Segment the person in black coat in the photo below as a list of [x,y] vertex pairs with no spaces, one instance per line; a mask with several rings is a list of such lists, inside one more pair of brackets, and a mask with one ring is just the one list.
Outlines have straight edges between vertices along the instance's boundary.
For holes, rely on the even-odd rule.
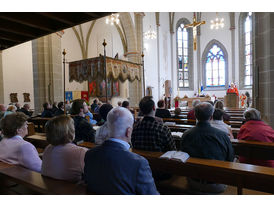
[[95,134],[96,132],[93,128],[92,126],[85,117],[85,113],[89,112],[88,111],[88,107],[86,103],[83,99],[76,99],[78,100],[74,100],[72,105],[71,112],[72,115],[77,115],[74,117],[75,133],[75,138],[74,143],[76,143],[80,141],[90,142],[94,142],[95,138]]
[[56,116],[63,115],[64,113],[64,103],[63,102],[59,102],[58,104],[58,108],[56,112],[53,114]]
[[54,116],[53,111],[52,113],[51,105],[47,102],[46,101],[43,105],[44,111],[42,112],[41,117],[43,117],[50,118]]
[[170,110],[165,109],[165,104],[164,100],[159,100],[157,104],[158,108],[157,107],[155,115],[156,117],[165,118],[170,118],[171,116],[170,112],[168,111]]

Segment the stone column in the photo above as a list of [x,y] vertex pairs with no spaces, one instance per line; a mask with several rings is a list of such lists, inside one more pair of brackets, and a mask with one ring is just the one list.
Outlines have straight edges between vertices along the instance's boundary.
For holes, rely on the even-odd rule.
[[255,38],[254,51],[255,57],[253,75],[253,80],[256,80],[253,84],[253,89],[254,93],[253,98],[253,102],[255,103],[255,107],[261,112],[262,119],[268,123],[274,128],[274,49],[274,13],[255,13],[255,18],[253,16],[253,21],[255,20]]
[[[133,31],[132,35],[136,36],[131,38],[132,41],[136,41],[136,45],[134,45],[131,41],[132,46],[136,46],[137,47],[133,50],[129,50],[127,56],[129,61],[137,63],[141,63],[141,56],[143,45],[143,38],[142,40],[143,32],[143,18],[144,14],[141,12],[139,12],[134,14],[135,21],[135,25],[134,32]],[[130,106],[137,107],[142,96],[142,81],[134,80],[133,82],[129,82],[129,98]],[[140,72],[141,76],[141,80],[142,78],[142,67]],[[130,48],[128,49],[133,49],[133,48],[128,47]]]
[[[230,19],[230,23],[231,39],[231,51],[232,57],[231,55],[232,61],[232,82],[235,82],[235,13],[233,12],[229,12]],[[239,85],[238,82],[237,85]]]
[[63,86],[62,75],[63,73],[61,53],[61,38],[54,33],[54,34],[49,35],[32,41],[33,66],[34,95],[34,102],[35,112],[38,113],[42,111],[42,104],[45,102],[49,102],[53,103],[54,101],[58,102],[63,100]]
[[2,56],[2,51],[0,51],[0,104],[4,104],[4,86],[3,75],[3,71]]

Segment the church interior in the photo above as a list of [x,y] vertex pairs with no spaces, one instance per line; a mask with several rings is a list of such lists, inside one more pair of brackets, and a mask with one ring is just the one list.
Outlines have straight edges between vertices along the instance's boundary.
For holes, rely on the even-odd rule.
[[[33,124],[32,133],[36,138],[29,138],[31,143],[43,152],[45,145],[45,134],[42,140],[37,138],[43,135],[45,122],[40,119],[44,102],[72,102],[83,98],[88,106],[92,105],[96,99],[102,104],[108,103],[115,107],[121,102],[128,101],[134,117],[138,116],[140,102],[144,96],[152,96],[155,104],[163,99],[167,109],[172,113],[177,108],[181,108],[181,115],[185,118],[197,99],[202,102],[211,101],[222,101],[226,112],[230,114],[229,126],[235,139],[231,140],[235,154],[248,155],[274,161],[274,134],[272,128],[272,143],[265,142],[260,145],[237,142],[237,135],[242,127],[243,115],[247,109],[254,108],[260,112],[261,120],[274,129],[274,72],[273,67],[274,57],[273,42],[274,14],[270,12],[108,12],[29,12],[22,13],[9,12],[1,12],[0,17],[0,105],[28,104],[33,117],[41,120],[27,120]],[[163,171],[168,171],[176,176],[168,181],[155,183],[160,194],[191,194],[182,189],[186,183],[185,177],[191,176],[204,178],[209,182],[214,181],[229,185],[224,194],[249,194],[254,195],[273,194],[274,172],[273,168],[240,163],[231,166],[224,161],[220,163],[200,160],[190,157],[188,164],[169,160],[158,161],[159,154],[135,150],[137,154],[143,155],[148,161],[154,176],[154,169],[158,167]],[[21,184],[26,188],[8,194],[75,194],[86,194],[82,187],[75,189],[75,185],[63,182],[56,188],[56,182],[50,180],[46,187],[33,183],[31,178],[21,179],[8,172],[7,167],[0,164],[0,180],[13,180],[17,184]],[[196,121],[191,125],[186,119],[167,124],[174,136],[184,134],[187,129],[195,126]],[[0,192],[9,187],[0,183]],[[91,148],[95,147],[84,143],[84,147]],[[36,178],[41,178],[39,174],[33,174]],[[92,112],[94,120],[97,112]],[[197,168],[202,172],[197,172]]]

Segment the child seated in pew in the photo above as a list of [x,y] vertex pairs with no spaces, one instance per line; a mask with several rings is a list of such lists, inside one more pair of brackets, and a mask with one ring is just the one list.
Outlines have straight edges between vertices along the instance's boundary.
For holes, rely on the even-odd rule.
[[181,109],[178,107],[176,108],[175,108],[174,112],[174,116],[171,118],[178,119],[182,119],[182,117],[178,115],[182,114],[181,113]]
[[28,142],[23,139],[28,133],[28,129],[27,121],[28,117],[24,114],[20,112],[16,113],[13,113],[6,116],[1,120],[1,126],[4,137],[0,142],[0,161],[7,162],[5,163],[20,165],[34,171],[39,172],[41,171],[41,166],[42,162],[34,145]]
[[73,182],[77,182],[81,180],[84,169],[84,160],[85,154],[88,149],[74,145],[72,142],[74,140],[75,136],[74,120],[68,116],[62,115],[52,119],[47,122],[46,127],[46,135],[47,141],[51,144],[46,147],[43,154],[42,171],[41,170],[42,175],[48,176],[56,179],[72,181]]

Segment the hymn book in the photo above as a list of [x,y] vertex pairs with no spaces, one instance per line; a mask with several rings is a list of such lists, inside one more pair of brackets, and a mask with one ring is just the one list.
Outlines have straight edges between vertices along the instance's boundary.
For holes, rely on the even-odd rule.
[[180,151],[169,151],[160,156],[160,158],[173,159],[178,160],[185,163],[189,157],[190,157],[188,153]]

